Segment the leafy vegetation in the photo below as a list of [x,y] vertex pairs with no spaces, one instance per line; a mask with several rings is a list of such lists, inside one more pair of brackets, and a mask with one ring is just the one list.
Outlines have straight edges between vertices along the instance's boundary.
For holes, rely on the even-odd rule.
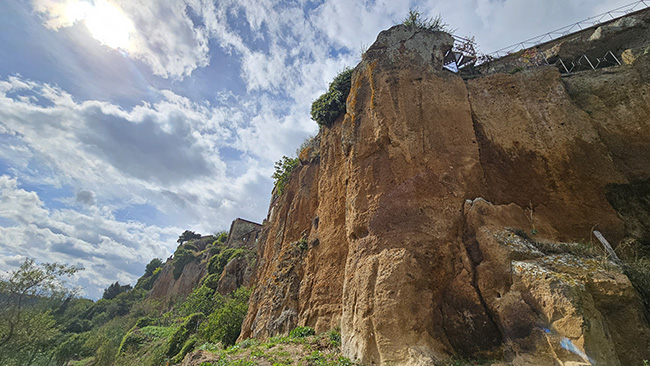
[[351,89],[351,80],[353,69],[348,68],[338,74],[329,86],[329,90],[314,101],[311,108],[311,118],[321,126],[330,127],[338,117],[346,112],[346,101]]
[[283,155],[282,159],[275,163],[275,171],[272,176],[278,195],[282,195],[290,177],[291,172],[298,166],[299,162],[299,158],[290,158]]
[[196,313],[190,315],[186,317],[182,325],[174,332],[169,340],[167,348],[166,355],[171,358],[177,355],[181,350],[191,334],[195,333],[197,329],[200,320],[206,316],[202,313]]
[[208,273],[218,275],[220,275],[228,262],[229,262],[233,259],[247,254],[249,251],[243,248],[228,248],[223,250],[218,254],[212,257],[208,265]]
[[26,259],[18,269],[10,273],[8,277],[0,279],[0,364],[10,366],[30,363],[35,364],[40,363],[43,359],[52,358],[54,349],[62,335],[59,327],[54,316],[54,311],[65,303],[65,299],[73,294],[66,288],[62,277],[70,277],[81,268],[53,263],[44,263],[38,266],[33,259]]
[[181,245],[175,252],[173,256],[173,275],[176,280],[180,277],[182,273],[185,266],[189,263],[195,260],[195,256],[193,252],[184,248]]
[[434,31],[450,32],[449,25],[443,22],[440,14],[433,18],[427,18],[422,15],[417,9],[410,9],[408,15],[402,22],[403,25],[420,29],[424,29]]
[[302,327],[301,325],[301,327],[297,327],[290,332],[288,336],[295,338],[302,338],[316,334],[313,328],[306,326]]
[[[332,334],[339,334],[336,330],[316,335],[271,337],[267,342],[262,342],[252,339],[248,339],[224,349],[214,347],[209,343],[201,345],[197,348],[214,353],[214,361],[201,363],[202,366],[233,365],[251,365],[268,364],[276,366],[296,365],[315,366],[352,366],[358,364],[342,356],[339,349],[340,343],[331,342]],[[297,334],[303,334],[310,327],[299,327],[290,333]]]
[[102,298],[108,300],[113,299],[119,295],[119,294],[130,291],[133,287],[129,285],[120,285],[119,282],[116,282],[112,284],[109,287],[104,290]]
[[219,299],[223,305],[216,309],[208,318],[201,328],[201,334],[208,342],[220,342],[225,345],[233,345],[239,336],[242,323],[248,310],[248,300],[250,296],[250,290],[246,288],[241,287],[226,298]]
[[177,241],[178,244],[181,245],[185,242],[195,239],[200,239],[202,234],[196,233],[193,231],[185,230],[179,237]]
[[163,266],[162,260],[159,258],[154,258],[147,264],[145,268],[145,272],[143,276],[146,277],[152,276],[156,270],[157,270]]

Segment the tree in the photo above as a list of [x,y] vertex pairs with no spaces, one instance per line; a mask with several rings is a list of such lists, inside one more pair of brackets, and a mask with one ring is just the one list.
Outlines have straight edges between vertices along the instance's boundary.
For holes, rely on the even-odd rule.
[[163,264],[161,259],[157,258],[153,258],[146,267],[144,276],[147,277],[152,275],[156,269],[162,267]]
[[71,276],[82,268],[54,263],[44,263],[38,266],[34,260],[28,258],[18,269],[10,273],[8,277],[0,278],[0,364],[8,364],[7,360],[22,360],[28,364],[38,355],[53,346],[52,341],[59,333],[54,320],[47,307],[52,305],[52,301],[61,302],[71,293],[60,278]]
[[104,290],[102,298],[108,300],[114,299],[116,297],[120,294],[124,292],[130,291],[132,288],[132,286],[128,284],[126,285],[120,285],[119,282],[112,283],[109,287]]
[[197,239],[201,238],[201,234],[196,233],[192,231],[186,230],[178,237],[177,244],[178,242],[180,246],[181,245],[185,242],[189,241],[190,240]]

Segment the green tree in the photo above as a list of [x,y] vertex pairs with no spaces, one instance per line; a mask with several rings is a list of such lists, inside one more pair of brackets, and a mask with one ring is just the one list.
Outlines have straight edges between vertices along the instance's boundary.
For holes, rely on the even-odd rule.
[[201,238],[201,234],[197,233],[193,231],[185,230],[179,237],[177,241],[180,245],[190,240],[197,239]]
[[154,258],[146,265],[144,277],[145,276],[147,277],[152,275],[157,268],[161,268],[163,265],[162,260],[159,258]]
[[109,300],[113,299],[123,292],[127,292],[131,290],[132,286],[128,284],[126,285],[120,285],[119,282],[115,282],[105,289],[103,293],[103,299]]
[[38,266],[33,259],[26,259],[18,269],[9,273],[9,276],[0,278],[0,364],[4,365],[19,364],[31,364],[36,357],[53,349],[54,345],[53,340],[59,334],[59,330],[54,319],[49,310],[55,302],[59,302],[59,307],[70,293],[61,278],[71,276],[81,268],[53,263],[44,263]]
[[222,231],[215,233],[216,239],[217,237],[216,241],[217,243],[222,244],[226,243],[226,242],[228,238],[228,232],[226,231]]
[[186,264],[187,264],[195,260],[196,258],[192,252],[181,247],[179,247],[175,252],[173,258],[173,276],[176,281],[181,275]]

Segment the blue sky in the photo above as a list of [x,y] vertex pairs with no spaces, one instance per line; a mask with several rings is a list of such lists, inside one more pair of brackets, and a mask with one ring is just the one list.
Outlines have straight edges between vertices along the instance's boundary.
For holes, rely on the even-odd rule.
[[80,265],[86,268],[72,280],[90,298],[100,297],[103,289],[116,280],[133,284],[153,257],[167,258],[175,249],[178,236],[185,228],[205,234],[227,229],[233,219],[240,217],[260,222],[266,216],[272,185],[273,162],[294,152],[304,139],[317,132],[317,126],[309,117],[310,103],[324,91],[337,72],[357,64],[361,50],[373,43],[378,33],[397,23],[414,7],[427,16],[441,15],[460,36],[475,36],[481,51],[488,52],[631,2],[614,0],[549,0],[369,1],[185,0],[5,0],[0,3],[0,272],[14,269],[28,256],[40,262],[57,262]]

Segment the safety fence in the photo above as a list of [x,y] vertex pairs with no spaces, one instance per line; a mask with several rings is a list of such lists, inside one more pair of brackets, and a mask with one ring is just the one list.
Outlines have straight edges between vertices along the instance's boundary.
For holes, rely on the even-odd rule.
[[517,69],[535,66],[555,65],[563,75],[589,69],[593,70],[605,67],[620,65],[621,63],[612,51],[608,51],[601,57],[588,56],[583,54],[573,59],[556,58],[551,63],[542,52],[538,52],[536,46],[558,39],[565,36],[621,17],[650,7],[650,0],[639,0],[634,2],[586,19],[543,34],[498,50],[489,54],[479,54],[473,37],[469,38],[453,35],[454,41],[453,48],[445,54],[444,68],[450,71],[470,76],[478,74],[476,67],[483,64],[511,54],[518,54],[522,65],[515,67]]
[[631,13],[641,10],[650,6],[650,0],[639,0],[634,2],[606,12],[563,27],[500,49],[485,56],[492,59],[499,58],[518,51],[536,46],[542,43],[548,42],[578,31],[586,29]]

